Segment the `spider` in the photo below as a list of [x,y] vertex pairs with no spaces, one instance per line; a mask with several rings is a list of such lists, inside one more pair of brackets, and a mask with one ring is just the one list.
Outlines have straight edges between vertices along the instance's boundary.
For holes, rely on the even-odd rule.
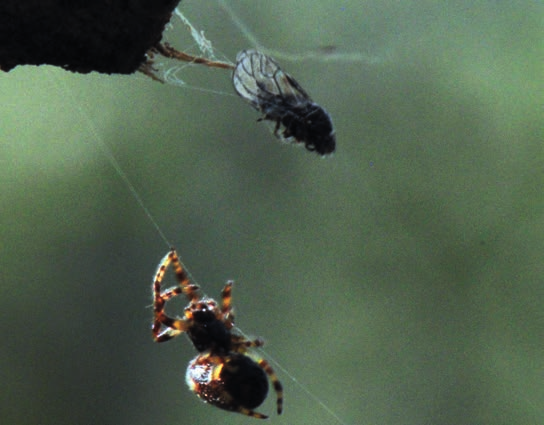
[[[191,281],[173,247],[162,260],[157,270],[153,284],[154,310],[154,319],[152,327],[153,339],[157,342],[166,342],[185,332],[199,353],[189,364],[186,373],[186,382],[190,389],[202,400],[222,409],[240,413],[252,417],[264,419],[269,417],[254,410],[265,400],[269,390],[268,376],[277,395],[277,413],[282,414],[283,398],[283,388],[274,371],[267,361],[248,352],[248,348],[261,346],[265,343],[260,339],[251,340],[234,332],[234,316],[231,303],[233,281],[228,281],[222,291],[219,305],[214,299],[201,295],[199,287]],[[167,301],[183,293],[190,302],[185,309],[183,318],[171,318],[164,312]],[[164,274],[171,264],[179,285],[162,292],[161,286]]]

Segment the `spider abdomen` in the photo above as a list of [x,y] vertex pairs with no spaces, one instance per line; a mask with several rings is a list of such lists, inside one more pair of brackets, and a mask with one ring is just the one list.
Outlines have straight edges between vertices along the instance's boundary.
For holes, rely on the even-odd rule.
[[[190,389],[198,395],[202,400],[222,409],[230,411],[251,410],[261,405],[266,398],[269,390],[268,380],[266,374],[258,364],[246,355],[235,353],[230,353],[225,356],[217,356],[209,352],[196,357],[190,362],[186,374],[186,381]],[[259,417],[265,417],[265,415],[255,414]]]

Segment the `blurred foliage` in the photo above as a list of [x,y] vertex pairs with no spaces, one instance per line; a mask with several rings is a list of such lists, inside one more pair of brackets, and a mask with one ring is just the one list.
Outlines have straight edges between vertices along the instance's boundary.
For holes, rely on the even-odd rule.
[[[255,113],[234,95],[227,72],[193,67],[181,76],[193,86],[220,89],[226,96],[158,84],[143,76],[72,75],[54,68],[21,68],[0,76],[1,99],[0,158],[1,294],[2,330],[0,410],[5,424],[51,424],[248,423],[253,420],[204,405],[184,387],[185,366],[195,353],[184,338],[160,346],[151,342],[150,283],[157,264],[168,248],[102,150],[98,137],[108,146],[157,222],[209,296],[217,297],[225,280],[235,278],[234,299],[238,325],[247,333],[265,338],[267,353],[348,424],[535,424],[544,422],[544,361],[543,264],[544,240],[543,9],[542,2],[455,2],[321,1],[284,2],[231,1],[231,6],[268,47],[289,52],[302,52],[332,45],[340,52],[362,52],[384,59],[371,64],[334,61],[281,62],[283,66],[332,115],[337,130],[338,152],[328,159],[277,142]],[[184,12],[229,59],[247,46],[240,31],[216,3],[183,2]],[[270,418],[274,423],[331,424],[336,422],[284,372],[279,373],[286,391],[284,416]],[[179,26],[179,49],[191,48],[192,42],[184,28]],[[273,396],[259,410],[272,414]]]

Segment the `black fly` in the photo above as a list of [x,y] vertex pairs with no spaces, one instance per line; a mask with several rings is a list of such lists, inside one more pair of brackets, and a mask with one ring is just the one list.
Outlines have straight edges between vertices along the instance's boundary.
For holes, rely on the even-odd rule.
[[[274,132],[277,138],[304,144],[307,150],[316,152],[321,155],[332,153],[335,149],[335,133],[329,114],[311,99],[294,78],[282,71],[277,63],[271,58],[255,50],[244,50],[238,53],[236,60],[236,67],[233,74],[233,82],[236,92],[255,109],[264,115],[258,121],[265,120],[275,121],[276,125]],[[279,132],[282,125],[283,131]]]

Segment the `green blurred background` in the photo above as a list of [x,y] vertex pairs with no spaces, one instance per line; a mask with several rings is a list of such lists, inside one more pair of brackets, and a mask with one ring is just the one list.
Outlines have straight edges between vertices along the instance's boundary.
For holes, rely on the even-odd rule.
[[[197,67],[187,68],[179,75],[193,86],[223,91],[222,95],[158,84],[144,76],[75,75],[50,67],[21,67],[0,76],[1,282],[0,416],[2,424],[250,424],[258,421],[204,405],[188,391],[184,382],[185,365],[196,353],[185,337],[160,346],[151,340],[151,279],[157,265],[168,248],[106,156],[98,139],[108,146],[154,218],[207,294],[217,297],[226,279],[235,279],[234,300],[238,324],[246,333],[266,339],[266,353],[347,424],[544,424],[544,263],[544,122],[544,11],[542,1],[429,2],[425,1],[238,1],[228,3],[268,48],[298,54],[333,45],[338,53],[358,52],[371,61],[320,60],[279,62],[332,116],[337,130],[337,153],[326,159],[276,141],[266,125],[255,122],[259,115],[234,95],[228,72]],[[216,1],[186,1],[180,6],[188,18],[231,60],[249,43]],[[271,424],[339,424],[284,371],[277,370],[285,388],[285,413],[276,417],[273,396],[258,410],[271,415]],[[168,37],[178,48],[198,52],[186,29],[177,22]]]

